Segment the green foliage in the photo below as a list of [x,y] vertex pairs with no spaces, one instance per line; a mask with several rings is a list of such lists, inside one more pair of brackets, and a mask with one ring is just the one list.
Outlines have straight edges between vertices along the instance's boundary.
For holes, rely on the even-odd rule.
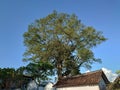
[[[113,81],[115,82],[110,83],[107,88],[107,90],[120,90],[120,76],[118,74],[118,77]],[[118,69],[118,71],[119,71],[119,70]]]
[[41,82],[41,81],[48,80],[50,79],[47,77],[54,74],[53,70],[52,72],[53,67],[50,63],[41,61],[38,63],[29,63],[26,67],[26,75],[32,77],[36,83],[37,84],[39,85]]
[[24,78],[23,72],[25,69],[25,67],[21,67],[16,70],[13,68],[2,68],[4,69],[0,68],[0,90],[9,90],[17,88],[21,88],[21,90],[23,86],[24,88],[25,84],[26,86],[29,81],[25,76]]
[[120,70],[117,70],[116,73],[119,74],[120,74]]
[[15,75],[15,69],[11,68],[5,68],[1,69],[0,67],[0,82],[1,80],[0,84],[0,88],[6,87],[7,90],[11,84],[12,83],[14,83],[12,82],[16,79],[14,79]]
[[28,31],[24,33],[24,43],[26,47],[26,50],[24,54],[24,61],[30,61],[34,63],[44,62],[48,62],[49,64],[53,65],[54,69],[57,73],[58,77],[62,77],[62,75],[74,75],[80,73],[80,67],[91,68],[91,64],[94,62],[101,62],[101,60],[94,57],[94,53],[90,50],[107,39],[102,35],[102,32],[97,31],[92,27],[86,26],[82,24],[80,20],[78,20],[77,16],[73,14],[71,15],[64,13],[57,13],[55,10],[54,12],[50,14],[44,18],[36,20],[35,22],[29,25],[28,30]]
[[42,61],[38,63],[29,63],[26,67],[26,69],[28,76],[32,76],[34,79],[39,78],[42,80],[46,80],[49,78],[47,76],[51,75],[54,73],[52,72],[53,66],[52,65],[46,62],[42,62]]
[[118,76],[115,80],[114,82],[109,85],[110,89],[108,90],[120,90],[120,70],[118,70],[117,69],[116,74],[118,74]]

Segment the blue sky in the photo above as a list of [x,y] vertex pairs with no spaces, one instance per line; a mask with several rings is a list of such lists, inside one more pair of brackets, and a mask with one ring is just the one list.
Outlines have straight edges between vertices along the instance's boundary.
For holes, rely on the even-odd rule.
[[94,53],[95,53],[95,57],[101,58],[103,63],[101,64],[93,64],[93,66],[92,70],[95,70],[100,69],[104,67],[109,69],[113,71],[114,72],[119,69],[120,69],[120,22],[120,0],[0,0],[0,68],[8,67],[12,67],[17,68],[21,66],[26,65],[26,63],[22,61],[23,55],[25,48],[23,42],[23,35],[27,30],[28,25],[32,23],[33,21],[37,19],[42,18],[53,12],[53,10],[70,14],[76,14],[78,17],[82,22],[83,23],[88,26],[93,26],[96,30],[101,31],[102,31],[104,36],[108,38],[108,40],[100,45],[99,45],[93,49]]

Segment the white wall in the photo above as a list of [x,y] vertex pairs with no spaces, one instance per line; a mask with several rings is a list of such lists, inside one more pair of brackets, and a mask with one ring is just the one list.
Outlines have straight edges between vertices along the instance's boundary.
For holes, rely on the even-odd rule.
[[36,90],[44,90],[44,87],[37,87],[40,88]]
[[27,90],[37,90],[37,85],[33,79],[28,85],[27,88]]
[[93,85],[95,86],[82,86],[78,87],[80,86],[76,87],[70,87],[58,88],[55,90],[99,90],[99,86],[97,85]]
[[28,85],[27,88],[27,90],[55,90],[52,83],[50,81],[45,87],[39,86],[37,85],[33,79]]
[[103,79],[101,79],[99,83],[100,90],[106,90],[106,85]]
[[44,90],[44,87],[40,86],[37,85],[33,79],[31,82],[30,81],[27,87],[27,90]]
[[52,83],[48,83],[45,87],[44,90],[53,90],[53,84]]

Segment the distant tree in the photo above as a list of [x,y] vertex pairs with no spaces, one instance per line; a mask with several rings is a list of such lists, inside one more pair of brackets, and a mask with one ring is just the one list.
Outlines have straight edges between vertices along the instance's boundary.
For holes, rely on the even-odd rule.
[[80,68],[83,67],[87,68],[91,68],[91,64],[94,62],[101,62],[101,60],[94,57],[94,53],[90,50],[107,39],[102,35],[102,32],[97,31],[92,27],[86,26],[82,24],[80,20],[78,20],[77,16],[73,14],[71,15],[64,13],[58,13],[55,11],[44,18],[42,18],[37,20],[33,23],[28,26],[28,31],[24,33],[24,43],[26,47],[26,50],[24,54],[24,61],[29,61],[37,63],[41,62],[46,62],[53,65],[55,70],[58,76],[58,78],[60,78],[64,75],[74,75],[80,73]]
[[0,90],[11,90],[12,88],[12,90],[16,88],[21,88],[23,90],[25,86],[26,85],[27,85],[29,81],[28,78],[26,78],[23,74],[23,73],[25,69],[25,67],[21,67],[17,69],[11,68],[0,68]]
[[[38,86],[40,85],[42,81],[47,80],[49,80],[48,76],[54,75],[53,74],[53,70],[52,72],[53,66],[52,65],[46,62],[41,62],[37,63],[29,63],[26,67],[26,76],[30,77],[34,80],[37,85]],[[36,88],[40,89],[39,88],[39,87]]]
[[109,88],[106,90],[120,90],[120,70],[118,70],[115,72],[119,75],[118,76],[114,81],[115,82],[111,82],[108,86],[107,88]]
[[34,80],[38,78],[41,80],[48,80],[48,77],[46,76],[53,75],[53,71],[52,73],[53,66],[50,64],[46,62],[41,62],[39,63],[29,63],[26,67],[26,75],[29,76],[33,77]]
[[19,67],[16,71],[16,75],[15,80],[16,78],[15,84],[17,88],[21,88],[22,89],[26,88],[28,83],[29,83],[32,78],[31,77],[29,78],[25,76],[26,68],[25,66],[21,66],[23,67]]
[[5,90],[11,89],[13,82],[14,84],[15,78],[15,69],[13,68],[2,68],[4,69],[0,69],[0,89],[7,89]]
[[119,76],[120,74],[120,70],[117,70],[116,72]]
[[107,90],[120,90],[120,76],[118,77],[117,77],[115,81],[110,83],[107,87]]
[[114,89],[119,90],[120,90],[120,76],[118,76],[114,82],[113,87]]

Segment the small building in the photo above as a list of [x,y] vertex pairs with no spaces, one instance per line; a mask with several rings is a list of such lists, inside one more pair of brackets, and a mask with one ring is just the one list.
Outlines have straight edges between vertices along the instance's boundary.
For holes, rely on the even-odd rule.
[[102,70],[98,70],[98,71],[89,72],[84,74],[78,75],[77,76],[65,77],[59,80],[54,86],[56,89],[57,90],[106,90],[106,86],[109,82],[106,76]]
[[54,83],[48,82],[44,88],[44,90],[53,90],[53,84]]
[[53,90],[53,83],[51,82],[46,82],[48,81],[41,82],[38,86],[35,81],[36,80],[32,80],[31,83],[30,81],[27,87],[27,90]]

